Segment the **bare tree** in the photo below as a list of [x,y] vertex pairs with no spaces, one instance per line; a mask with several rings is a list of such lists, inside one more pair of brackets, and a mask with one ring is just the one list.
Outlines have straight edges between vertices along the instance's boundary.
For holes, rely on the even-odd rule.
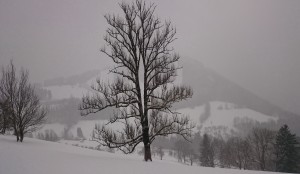
[[15,126],[13,124],[14,119],[12,114],[13,102],[15,99],[15,93],[17,90],[17,78],[15,72],[16,71],[14,66],[12,62],[11,63],[7,68],[2,67],[1,77],[0,86],[0,100],[1,106],[0,104],[1,110],[1,125],[2,133],[4,133],[7,128]]
[[254,162],[254,163],[258,164],[258,168],[261,170],[269,170],[273,167],[271,167],[273,151],[273,145],[275,141],[275,132],[265,128],[254,128],[251,133],[248,137],[249,144],[252,146],[252,154],[251,156]]
[[34,93],[34,88],[29,82],[29,72],[22,69],[20,73],[20,77],[16,77],[16,70],[11,60],[10,65],[5,69],[3,68],[2,72],[2,76],[0,86],[0,92],[1,100],[6,102],[5,107],[7,111],[6,116],[10,122],[14,130],[14,134],[16,135],[18,141],[22,142],[25,134],[34,131],[45,121],[46,111],[40,103],[38,96]]
[[177,158],[179,163],[180,162],[186,163],[188,159],[190,156],[191,151],[189,150],[191,149],[190,146],[190,142],[186,141],[181,138],[179,140],[175,142],[174,147],[177,153]]
[[157,149],[156,153],[158,154],[161,160],[162,160],[162,159],[165,154],[162,146],[159,146]]
[[176,30],[171,25],[169,21],[163,23],[154,14],[156,6],[153,4],[147,4],[141,0],[137,0],[132,3],[123,2],[119,4],[124,16],[107,14],[105,17],[109,26],[106,32],[107,34],[104,38],[109,49],[104,48],[100,50],[107,55],[116,65],[109,71],[117,76],[114,82],[110,83],[105,83],[101,80],[97,80],[97,85],[91,87],[95,93],[83,97],[80,109],[83,116],[100,111],[109,107],[117,108],[119,111],[113,115],[109,122],[111,124],[117,122],[124,124],[124,129],[118,132],[112,130],[104,126],[96,126],[94,133],[94,139],[103,145],[112,148],[117,148],[126,153],[131,153],[139,143],[143,142],[145,151],[144,156],[145,161],[152,160],[150,146],[156,136],[166,136],[170,134],[179,134],[186,138],[190,136],[191,130],[194,126],[190,124],[190,120],[186,117],[181,116],[172,110],[172,104],[188,98],[192,97],[192,89],[185,86],[177,86],[173,84],[176,76],[176,71],[181,68],[177,64],[180,55],[173,53],[173,49],[170,45],[175,39]]
[[250,163],[252,162],[250,157],[251,155],[251,148],[249,142],[245,140],[240,137],[232,137],[227,140],[225,150],[224,148],[224,152],[225,152],[223,161],[228,164],[229,164],[229,167],[232,166],[238,167],[240,169],[248,169]]

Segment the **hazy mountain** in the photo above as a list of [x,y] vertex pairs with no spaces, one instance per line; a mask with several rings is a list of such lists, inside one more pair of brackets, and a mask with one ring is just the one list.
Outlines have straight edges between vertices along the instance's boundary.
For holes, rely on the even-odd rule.
[[83,72],[85,73],[75,75],[68,77],[63,77],[55,78],[47,80],[44,81],[44,85],[45,87],[50,86],[54,86],[71,85],[83,84],[85,83],[90,79],[94,77],[102,71],[99,70],[90,70],[92,71]]
[[189,85],[193,88],[194,92],[193,98],[181,103],[177,104],[177,108],[195,107],[206,103],[212,101],[219,101],[233,103],[242,108],[248,108],[253,110],[270,116],[279,117],[278,124],[288,124],[295,131],[300,133],[300,129],[298,125],[300,122],[300,116],[292,112],[286,111],[266,100],[245,89],[233,82],[219,74],[206,67],[198,61],[189,59],[189,60],[183,62],[183,84]]
[[[300,123],[300,117],[296,114],[286,111],[268,101],[263,99],[219,74],[206,67],[196,60],[188,59],[182,63],[183,68],[179,74],[179,78],[183,83],[192,87],[194,91],[193,98],[179,103],[174,106],[178,109],[195,108],[204,105],[210,102],[217,101],[234,104],[236,108],[247,108],[260,113],[278,118],[278,124],[288,124],[292,130],[300,134],[300,129],[297,124]],[[50,112],[50,120],[67,122],[68,123],[74,123],[82,118],[79,116],[79,112],[76,110],[80,101],[79,98],[89,90],[91,83],[95,82],[96,78],[104,75],[107,76],[107,70],[100,71],[98,69],[74,76],[54,79],[46,81],[45,82],[46,89],[52,91],[52,99],[51,106],[57,105],[56,109]],[[88,118],[86,119],[106,119],[109,115],[109,111],[105,111]],[[199,116],[202,111],[199,109]],[[59,118],[61,117],[67,117],[65,118]]]

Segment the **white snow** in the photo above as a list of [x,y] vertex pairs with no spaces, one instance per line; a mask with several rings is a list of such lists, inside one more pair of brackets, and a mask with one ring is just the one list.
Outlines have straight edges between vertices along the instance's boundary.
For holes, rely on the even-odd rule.
[[204,111],[204,105],[193,108],[187,108],[178,110],[178,112],[182,113],[182,114],[190,116],[191,120],[199,126],[201,126],[201,130],[204,130],[205,128],[222,126],[226,127],[230,130],[235,130],[234,125],[234,119],[239,118],[248,118],[252,120],[260,122],[260,123],[267,122],[272,121],[270,120],[277,122],[278,118],[272,116],[266,115],[256,111],[246,108],[238,108],[234,107],[234,105],[235,104],[216,101],[212,102],[210,102],[210,115],[202,124],[200,121],[200,117],[201,115]]
[[58,100],[70,98],[72,97],[77,98],[82,98],[83,95],[87,93],[88,90],[78,85],[70,86],[72,85],[64,85],[60,86],[53,86],[45,87],[46,89],[51,91],[53,101],[54,100]]
[[152,162],[145,162],[142,160],[142,156],[132,155],[117,154],[71,146],[60,143],[49,142],[35,139],[25,138],[24,143],[17,143],[14,136],[6,136],[0,135],[0,174],[97,174],[101,173],[106,174],[122,174],[126,173],[135,174],[164,174],[168,173],[175,174],[181,174],[186,173],[191,174],[195,173],[224,174],[256,174],[261,173],[270,174],[273,172],[266,172],[250,171],[230,169],[210,168],[201,167],[196,165],[192,166],[189,166],[174,162],[162,160],[155,160]]

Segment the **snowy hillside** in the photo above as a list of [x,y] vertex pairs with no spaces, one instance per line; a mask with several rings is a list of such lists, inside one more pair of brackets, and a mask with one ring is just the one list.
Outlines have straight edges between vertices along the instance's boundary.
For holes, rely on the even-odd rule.
[[88,90],[85,88],[81,86],[77,85],[72,86],[70,85],[64,85],[62,86],[53,86],[45,87],[45,89],[50,90],[52,95],[52,99],[55,100],[59,100],[66,99],[72,97],[76,98],[80,98],[85,94],[86,94]]
[[[96,79],[100,79],[104,81],[108,81],[108,80],[112,81],[113,77],[114,76],[110,73],[109,73],[108,69],[104,69],[102,70],[98,70],[89,74],[89,76],[84,76],[85,73],[75,76],[76,78],[73,76],[67,78],[63,78],[63,80],[56,80],[56,82],[54,78],[55,84],[54,82],[50,83],[46,81],[47,82],[44,83],[49,84],[43,88],[51,91],[52,96],[52,100],[58,100],[67,99],[71,97],[78,98],[82,98],[82,96],[87,94],[87,92],[91,91],[91,85],[97,84],[96,83]],[[74,80],[79,77],[77,76],[81,77],[80,80]]]
[[[80,148],[63,144],[44,141],[26,138],[24,143],[19,143],[15,142],[15,137],[0,135],[0,174],[58,174],[84,174],[82,173],[91,174],[101,173],[108,174],[122,174],[126,173],[135,174],[158,174],[162,173],[164,174],[168,173],[177,174],[187,173],[192,174],[204,173],[217,174],[221,173],[226,174],[257,174],[262,172],[230,169],[208,168],[197,166],[189,166],[169,161],[155,159],[153,162],[143,162],[141,156],[131,155],[116,154],[94,150]],[[271,172],[263,172],[265,173],[273,173]]]
[[[177,110],[182,114],[190,116],[192,122],[196,124],[195,132],[200,131],[201,133],[216,134],[224,136],[234,133],[238,133],[242,136],[247,134],[252,128],[258,124],[268,124],[272,125],[277,123],[277,118],[275,117],[266,115],[247,108],[239,108],[234,104],[216,101],[197,107],[193,108],[188,108]],[[96,124],[106,124],[108,120],[81,120],[71,126],[68,126],[64,124],[55,123],[49,124],[45,124],[41,129],[34,133],[34,137],[38,138],[37,137],[38,132],[44,133],[48,130],[52,130],[56,133],[58,137],[64,139],[63,134],[65,129],[67,130],[68,134],[75,138],[77,137],[77,130],[79,127],[82,131],[84,138],[91,141],[92,132]],[[90,146],[95,147],[99,144],[95,143],[91,143],[86,141],[82,142],[75,141],[69,144],[77,144]],[[116,124],[110,125],[113,129],[121,129],[122,125],[114,123]],[[270,127],[275,129],[277,127]]]
[[[228,133],[232,131],[236,131],[236,124],[240,122],[263,123],[275,122],[279,125],[288,124],[293,132],[298,133],[300,132],[298,124],[300,120],[298,116],[282,109],[276,106],[229,80],[198,62],[193,60],[188,60],[183,62],[183,66],[188,68],[178,71],[178,74],[176,83],[182,83],[190,86],[193,88],[194,94],[192,98],[186,101],[179,102],[174,105],[178,110],[180,112],[186,115],[190,115],[192,119],[197,125],[198,129],[203,132],[207,131],[212,127],[217,127],[226,129]],[[104,69],[89,73],[88,75],[77,75],[81,77],[77,82],[75,77],[64,78],[63,80],[59,79],[52,83],[48,83],[46,89],[51,91],[53,102],[51,106],[57,105],[58,101],[64,99],[67,101],[71,97],[77,98],[79,102],[71,103],[70,109],[68,113],[64,112],[67,111],[62,107],[55,114],[49,113],[51,122],[59,122],[64,124],[73,125],[82,119],[77,109],[81,98],[91,90],[90,85],[96,83],[96,79],[99,78],[104,81],[108,80],[112,81],[113,77],[113,73],[108,73],[108,69]],[[95,117],[88,116],[87,119],[108,119],[110,112],[103,111],[94,115]],[[209,116],[204,114],[207,103],[210,103],[210,109]],[[67,119],[61,119],[67,117]]]
[[201,132],[207,132],[213,127],[218,128],[216,127],[222,128],[227,130],[227,133],[230,133],[232,131],[237,131],[237,128],[234,126],[239,122],[246,121],[250,121],[260,123],[264,123],[277,122],[278,118],[272,116],[266,115],[256,111],[246,108],[240,108],[231,103],[219,102],[218,100],[213,102],[209,102],[201,106],[196,107],[191,109],[192,108],[187,108],[178,110],[178,112],[185,114],[190,116],[191,120],[196,124]]

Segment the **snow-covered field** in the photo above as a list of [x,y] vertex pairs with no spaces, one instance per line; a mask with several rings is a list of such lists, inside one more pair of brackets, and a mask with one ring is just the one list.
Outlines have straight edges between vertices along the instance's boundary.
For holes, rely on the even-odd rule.
[[254,174],[263,173],[268,174],[273,172],[250,171],[230,169],[208,168],[197,166],[188,166],[175,162],[155,159],[153,162],[144,162],[141,156],[135,155],[116,154],[100,151],[71,146],[61,143],[57,143],[27,138],[23,143],[17,143],[14,136],[6,136],[0,135],[0,174],[97,174],[120,174],[161,174],[159,173],[182,174],[205,173],[214,174]]

